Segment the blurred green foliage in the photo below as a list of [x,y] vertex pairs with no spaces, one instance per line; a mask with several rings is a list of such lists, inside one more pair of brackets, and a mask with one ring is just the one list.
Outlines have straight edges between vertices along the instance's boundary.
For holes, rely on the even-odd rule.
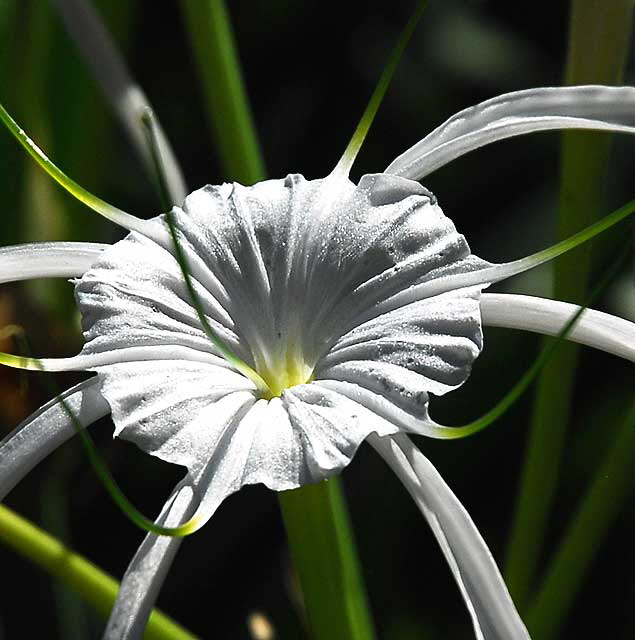
[[[369,97],[391,47],[414,6],[410,3],[354,3],[233,0],[229,5],[253,111],[270,176],[302,171],[308,178],[326,175],[338,160]],[[567,35],[568,3],[451,0],[431,3],[362,150],[353,177],[382,169],[398,154],[458,109],[505,91],[562,82]],[[44,0],[0,0],[0,99],[64,170],[81,184],[108,201],[142,217],[156,216],[158,205],[154,189],[57,18]],[[202,637],[247,638],[246,618],[254,609],[266,612],[282,639],[304,637],[276,497],[261,487],[251,487],[228,499],[213,520],[185,544],[158,602],[170,614]],[[404,640],[472,637],[467,613],[435,541],[407,495],[374,453],[363,446],[343,477],[379,638]],[[520,257],[553,241],[559,172],[558,134],[545,134],[507,141],[476,152],[437,172],[425,181],[477,254],[493,261]],[[223,181],[219,153],[207,134],[204,99],[177,2],[97,2],[173,144],[192,187]],[[457,442],[419,442],[470,512],[500,562],[514,507],[531,400],[528,396],[498,424],[474,438]],[[544,570],[615,433],[617,418],[633,392],[633,368],[611,356],[583,350],[573,391],[572,434],[567,446],[540,570]],[[7,133],[0,135],[0,244],[70,238],[106,242],[121,238],[121,232],[74,202],[40,174]],[[635,636],[634,517],[632,492],[595,554],[559,638]],[[118,513],[94,478],[77,442],[59,453],[72,469],[65,480],[70,544],[112,574],[121,576],[142,535]],[[501,330],[485,330],[486,348],[464,388],[432,403],[433,417],[451,424],[466,422],[492,406],[532,361],[539,343],[534,337]],[[16,284],[0,288],[0,320],[24,324],[36,354],[56,356],[75,353],[81,343],[69,284],[44,282],[38,289]],[[62,637],[48,577],[0,547],[2,574],[13,578],[3,586],[0,625],[7,637]],[[92,430],[118,480],[145,513],[156,513],[181,471],[138,452],[131,444],[111,440],[111,424],[105,420]],[[18,373],[2,370],[0,376],[0,435],[46,400],[46,388],[30,373],[27,395],[20,394]],[[606,212],[634,196],[632,168],[635,140],[617,140],[609,162]],[[57,463],[45,462],[12,493],[6,503],[39,522],[42,490]],[[549,294],[549,269],[504,284],[509,291]],[[89,612],[88,637],[97,637],[103,624]],[[625,70],[625,83],[635,84],[632,54]],[[633,485],[633,468],[625,468],[625,487]],[[68,387],[78,376],[59,376],[60,384]]]

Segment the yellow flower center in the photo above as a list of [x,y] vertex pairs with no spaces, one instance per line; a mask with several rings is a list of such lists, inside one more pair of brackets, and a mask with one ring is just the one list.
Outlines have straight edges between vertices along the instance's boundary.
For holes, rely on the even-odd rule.
[[284,390],[294,386],[311,382],[313,374],[313,366],[305,362],[301,355],[296,353],[287,352],[287,358],[277,366],[272,368],[266,367],[258,367],[258,372],[268,387],[268,391],[262,393],[262,397],[267,400],[280,396]]

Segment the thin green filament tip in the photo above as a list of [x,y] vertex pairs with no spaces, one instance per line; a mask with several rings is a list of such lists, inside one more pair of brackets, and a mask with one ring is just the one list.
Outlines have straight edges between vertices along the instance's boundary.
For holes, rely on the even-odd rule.
[[153,534],[171,537],[184,537],[193,533],[197,530],[202,522],[202,519],[196,516],[181,525],[174,527],[159,525],[141,513],[129,500],[117,484],[107,466],[98,452],[91,437],[79,423],[73,412],[64,399],[59,398],[65,410],[71,419],[80,438],[93,468],[102,484],[121,511],[138,527]]
[[[157,524],[142,514],[129,500],[117,484],[94,444],[93,440],[83,427],[64,397],[52,390],[68,416],[81,440],[91,464],[100,481],[115,503],[126,516],[136,525],[147,532],[170,537],[183,537],[195,532],[203,523],[202,518],[196,516],[181,525],[174,527],[169,527]],[[0,336],[13,336],[24,351],[29,352],[29,346],[22,328],[14,325],[10,325],[0,330]],[[20,366],[6,361],[6,357],[28,364],[28,369],[44,371],[37,358],[14,356],[7,354],[2,354],[0,363],[10,366]],[[53,382],[47,379],[49,387],[53,388]]]
[[44,171],[75,198],[104,217],[129,230],[143,232],[145,226],[144,221],[113,206],[86,190],[69,177],[50,160],[46,155],[16,122],[0,103],[0,118],[10,132],[22,146]]
[[230,363],[233,367],[252,381],[258,389],[262,397],[269,398],[273,395],[269,386],[262,377],[252,368],[236,356],[232,350],[224,344],[211,326],[206,316],[200,299],[194,288],[186,257],[180,243],[172,212],[165,215],[173,243],[176,258],[181,270],[191,301],[196,311],[202,326],[208,338],[218,350],[222,357]]
[[634,213],[635,213],[635,198],[608,215],[571,236],[559,242],[554,245],[515,262],[519,264],[526,263],[528,268],[530,268],[551,260],[575,248],[602,233]]
[[[211,326],[206,316],[200,299],[193,285],[190,271],[185,254],[180,243],[176,226],[171,212],[166,215],[166,219],[175,251],[175,256],[180,268],[192,303],[196,311],[202,326],[208,338],[218,350],[224,359],[254,383],[263,397],[267,398],[271,397],[272,393],[268,385],[259,374],[236,356],[218,336]],[[146,108],[141,118],[146,134],[147,142],[153,162],[162,203],[166,210],[171,208],[166,168],[159,144],[158,130],[154,114],[150,108]]]
[[334,172],[348,174],[366,137],[388,88],[403,54],[426,7],[428,0],[421,0],[412,16],[402,32],[392,52],[375,89],[355,131],[352,136],[348,145]]
[[456,439],[473,435],[483,430],[494,422],[506,412],[521,396],[529,387],[552,357],[560,345],[568,336],[583,313],[606,289],[625,262],[630,253],[628,246],[589,294],[584,304],[574,313],[561,330],[542,350],[532,365],[506,395],[491,409],[474,421],[459,427],[453,427],[448,439]]

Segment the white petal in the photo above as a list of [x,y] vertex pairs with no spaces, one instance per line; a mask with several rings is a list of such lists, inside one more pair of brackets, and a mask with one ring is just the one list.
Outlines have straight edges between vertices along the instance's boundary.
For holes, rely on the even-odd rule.
[[400,435],[387,438],[370,436],[368,441],[384,458],[406,487],[431,527],[444,553],[469,609],[477,638],[487,640],[524,640],[530,637],[515,608],[492,555],[467,512],[433,466],[405,435]]
[[[200,326],[197,313],[190,303],[188,293],[179,265],[170,253],[146,237],[131,234],[124,240],[110,247],[77,284],[76,295],[82,315],[86,344],[82,353],[88,355],[134,346],[179,345],[211,351],[216,351]],[[209,281],[203,285],[195,282],[195,288],[212,326],[226,343],[244,357],[248,357],[248,353],[242,353],[231,319],[218,299],[226,300],[226,293],[217,288],[211,293]],[[148,222],[161,232],[162,225],[155,220]]]
[[188,467],[196,473],[210,458],[233,421],[256,401],[253,383],[231,370],[210,364],[177,360],[122,363],[100,368],[101,390],[111,406],[116,435],[134,442],[145,451],[166,461]]
[[76,426],[61,402],[63,399],[81,427],[86,427],[109,413],[110,408],[99,392],[99,381],[94,377],[69,389],[40,408],[0,442],[0,500],[34,467],[54,450],[76,434]]
[[420,407],[427,402],[428,393],[441,395],[461,385],[469,375],[472,364],[482,348],[479,301],[480,291],[467,289],[418,301],[392,311],[360,325],[339,339],[324,358],[318,362],[314,375],[316,379],[334,379],[355,383],[381,394],[398,404],[412,401]]
[[385,171],[412,179],[420,179],[459,156],[492,142],[519,135],[540,131],[558,129],[585,129],[635,133],[635,88],[630,87],[591,86],[537,88],[505,94],[459,112],[393,161]]
[[[417,183],[392,176],[365,175],[356,187],[346,180],[318,180],[307,182],[300,176],[290,176],[284,180],[268,181],[249,187],[230,185],[200,189],[186,198],[182,215],[176,209],[176,219],[193,273],[204,284],[206,271],[213,274],[227,297],[222,302],[232,320],[240,342],[250,346],[252,360],[260,371],[273,371],[284,365],[289,349],[299,351],[313,364],[328,344],[360,322],[359,316],[384,298],[409,287],[414,283],[474,269],[485,264],[472,256],[465,241],[435,203],[434,197]],[[161,243],[170,251],[172,245],[167,239]]]
[[[372,419],[370,423],[380,417],[392,426],[385,434],[398,431],[418,434],[437,439],[451,439],[455,437],[454,428],[437,424],[428,416],[428,398],[427,394],[415,400],[405,397],[399,398],[394,401],[381,394],[373,392],[357,384],[336,380],[321,380],[310,385],[337,392],[341,396],[351,400],[359,406],[350,409],[351,414],[362,414],[366,420],[370,417],[365,413],[365,409],[372,413]],[[384,433],[380,429],[373,429],[378,433]]]
[[[481,298],[481,311],[484,325],[526,330],[549,335],[557,335],[578,310],[579,306],[559,301],[530,296],[506,294],[484,294]],[[590,309],[586,309],[568,334],[566,339],[596,348],[635,362],[635,323],[609,314]]]
[[43,242],[4,247],[0,248],[0,283],[37,278],[64,277],[78,277],[83,275],[109,245],[79,242]]
[[[133,558],[124,575],[104,636],[104,640],[135,640],[142,637],[149,616],[154,606],[160,589],[183,538],[148,534]],[[198,503],[195,486],[189,476],[175,488],[156,521],[160,525],[173,527],[180,525],[189,519]]]
[[[372,432],[384,435],[396,433],[399,427],[344,395],[317,383],[295,386],[285,391],[281,398],[274,398],[270,401],[260,400],[244,411],[235,413],[234,419],[225,421],[219,434],[213,438],[209,437],[199,445],[200,466],[190,472],[196,475],[202,503],[194,516],[206,522],[226,497],[247,484],[263,483],[270,489],[278,491],[293,489],[308,483],[318,482],[347,466],[361,443]],[[219,431],[215,426],[207,431]]]
[[[107,250],[76,286],[87,342],[78,361],[92,362],[103,381],[102,391],[112,408],[117,433],[154,455],[189,468],[194,477],[205,468],[209,479],[201,507],[208,519],[226,495],[249,483],[261,482],[278,491],[321,479],[345,466],[370,430],[384,434],[398,431],[384,405],[396,401],[404,429],[446,437],[444,430],[427,419],[428,393],[443,393],[463,383],[481,346],[478,286],[432,298],[426,290],[413,300],[384,309],[384,298],[490,267],[471,253],[465,240],[445,216],[430,193],[416,183],[396,176],[368,175],[356,186],[341,176],[307,182],[299,175],[246,187],[236,184],[202,188],[186,198],[182,209],[173,209],[180,242],[206,314],[232,350],[267,379],[288,375],[281,398],[259,403],[253,383],[213,360],[215,349],[208,344],[188,295],[164,217],[147,222],[152,231],[146,238],[134,233]],[[315,380],[339,381],[346,394],[317,384],[301,385],[313,372]],[[149,361],[165,352],[171,359]]]

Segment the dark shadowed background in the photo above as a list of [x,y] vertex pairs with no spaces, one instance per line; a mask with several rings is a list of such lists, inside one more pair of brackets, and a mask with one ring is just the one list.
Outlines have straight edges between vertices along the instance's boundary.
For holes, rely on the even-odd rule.
[[[310,179],[327,175],[342,153],[394,43],[414,6],[408,1],[350,3],[325,1],[232,0],[229,5],[269,176],[300,172]],[[392,159],[457,110],[506,91],[561,83],[566,50],[568,2],[431,1],[353,170],[353,177],[384,169]],[[45,0],[0,0],[0,99],[19,122],[76,181],[112,203],[143,218],[159,214],[153,187],[56,16]],[[228,498],[206,528],[185,541],[159,598],[160,607],[203,638],[249,638],[245,619],[255,610],[265,613],[283,640],[305,637],[275,494],[257,485]],[[436,542],[405,491],[371,449],[363,446],[343,476],[374,616],[382,640],[472,638],[468,614]],[[552,244],[559,173],[559,134],[547,133],[501,142],[473,153],[432,174],[425,182],[478,255],[493,261],[517,258]],[[148,95],[180,159],[190,188],[232,179],[221,170],[207,123],[199,85],[177,2],[102,0],[98,3],[133,72]],[[116,509],[95,476],[78,441],[71,442],[45,461],[16,488],[6,502],[120,579],[143,535]],[[467,508],[498,560],[503,561],[527,430],[531,391],[502,420],[472,439],[450,442],[418,441]],[[109,242],[122,238],[122,232],[61,192],[29,159],[5,131],[0,131],[0,243],[69,239]],[[610,439],[616,420],[633,390],[633,369],[620,360],[586,349],[582,355],[573,420],[546,556],[546,562]],[[561,637],[635,638],[634,515],[632,498],[606,537],[585,580]],[[87,606],[76,607],[47,574],[0,546],[0,635],[9,638],[65,638],[79,628],[77,638],[98,638],[104,621]],[[447,424],[461,424],[490,409],[535,358],[540,341],[534,336],[506,330],[485,330],[486,347],[465,387],[432,404],[433,417]],[[70,356],[82,346],[71,284],[45,281],[0,287],[0,326],[13,322],[24,326],[35,355]],[[153,459],[126,442],[111,440],[112,424],[104,419],[91,430],[120,485],[144,513],[154,516],[183,471]],[[0,437],[51,396],[39,374],[0,369]],[[614,143],[607,186],[606,212],[634,196],[635,139],[624,137]],[[549,269],[545,268],[500,286],[499,290],[549,295]],[[63,373],[54,377],[61,391],[82,378]],[[615,313],[620,299],[608,292],[599,306]],[[64,622],[65,608],[81,618],[79,625]],[[19,346],[7,339],[0,350],[16,352]],[[626,82],[635,83],[631,55]],[[602,256],[594,267],[595,281],[602,272]],[[603,239],[605,257],[611,254],[611,240]],[[625,225],[612,238],[628,233]]]

